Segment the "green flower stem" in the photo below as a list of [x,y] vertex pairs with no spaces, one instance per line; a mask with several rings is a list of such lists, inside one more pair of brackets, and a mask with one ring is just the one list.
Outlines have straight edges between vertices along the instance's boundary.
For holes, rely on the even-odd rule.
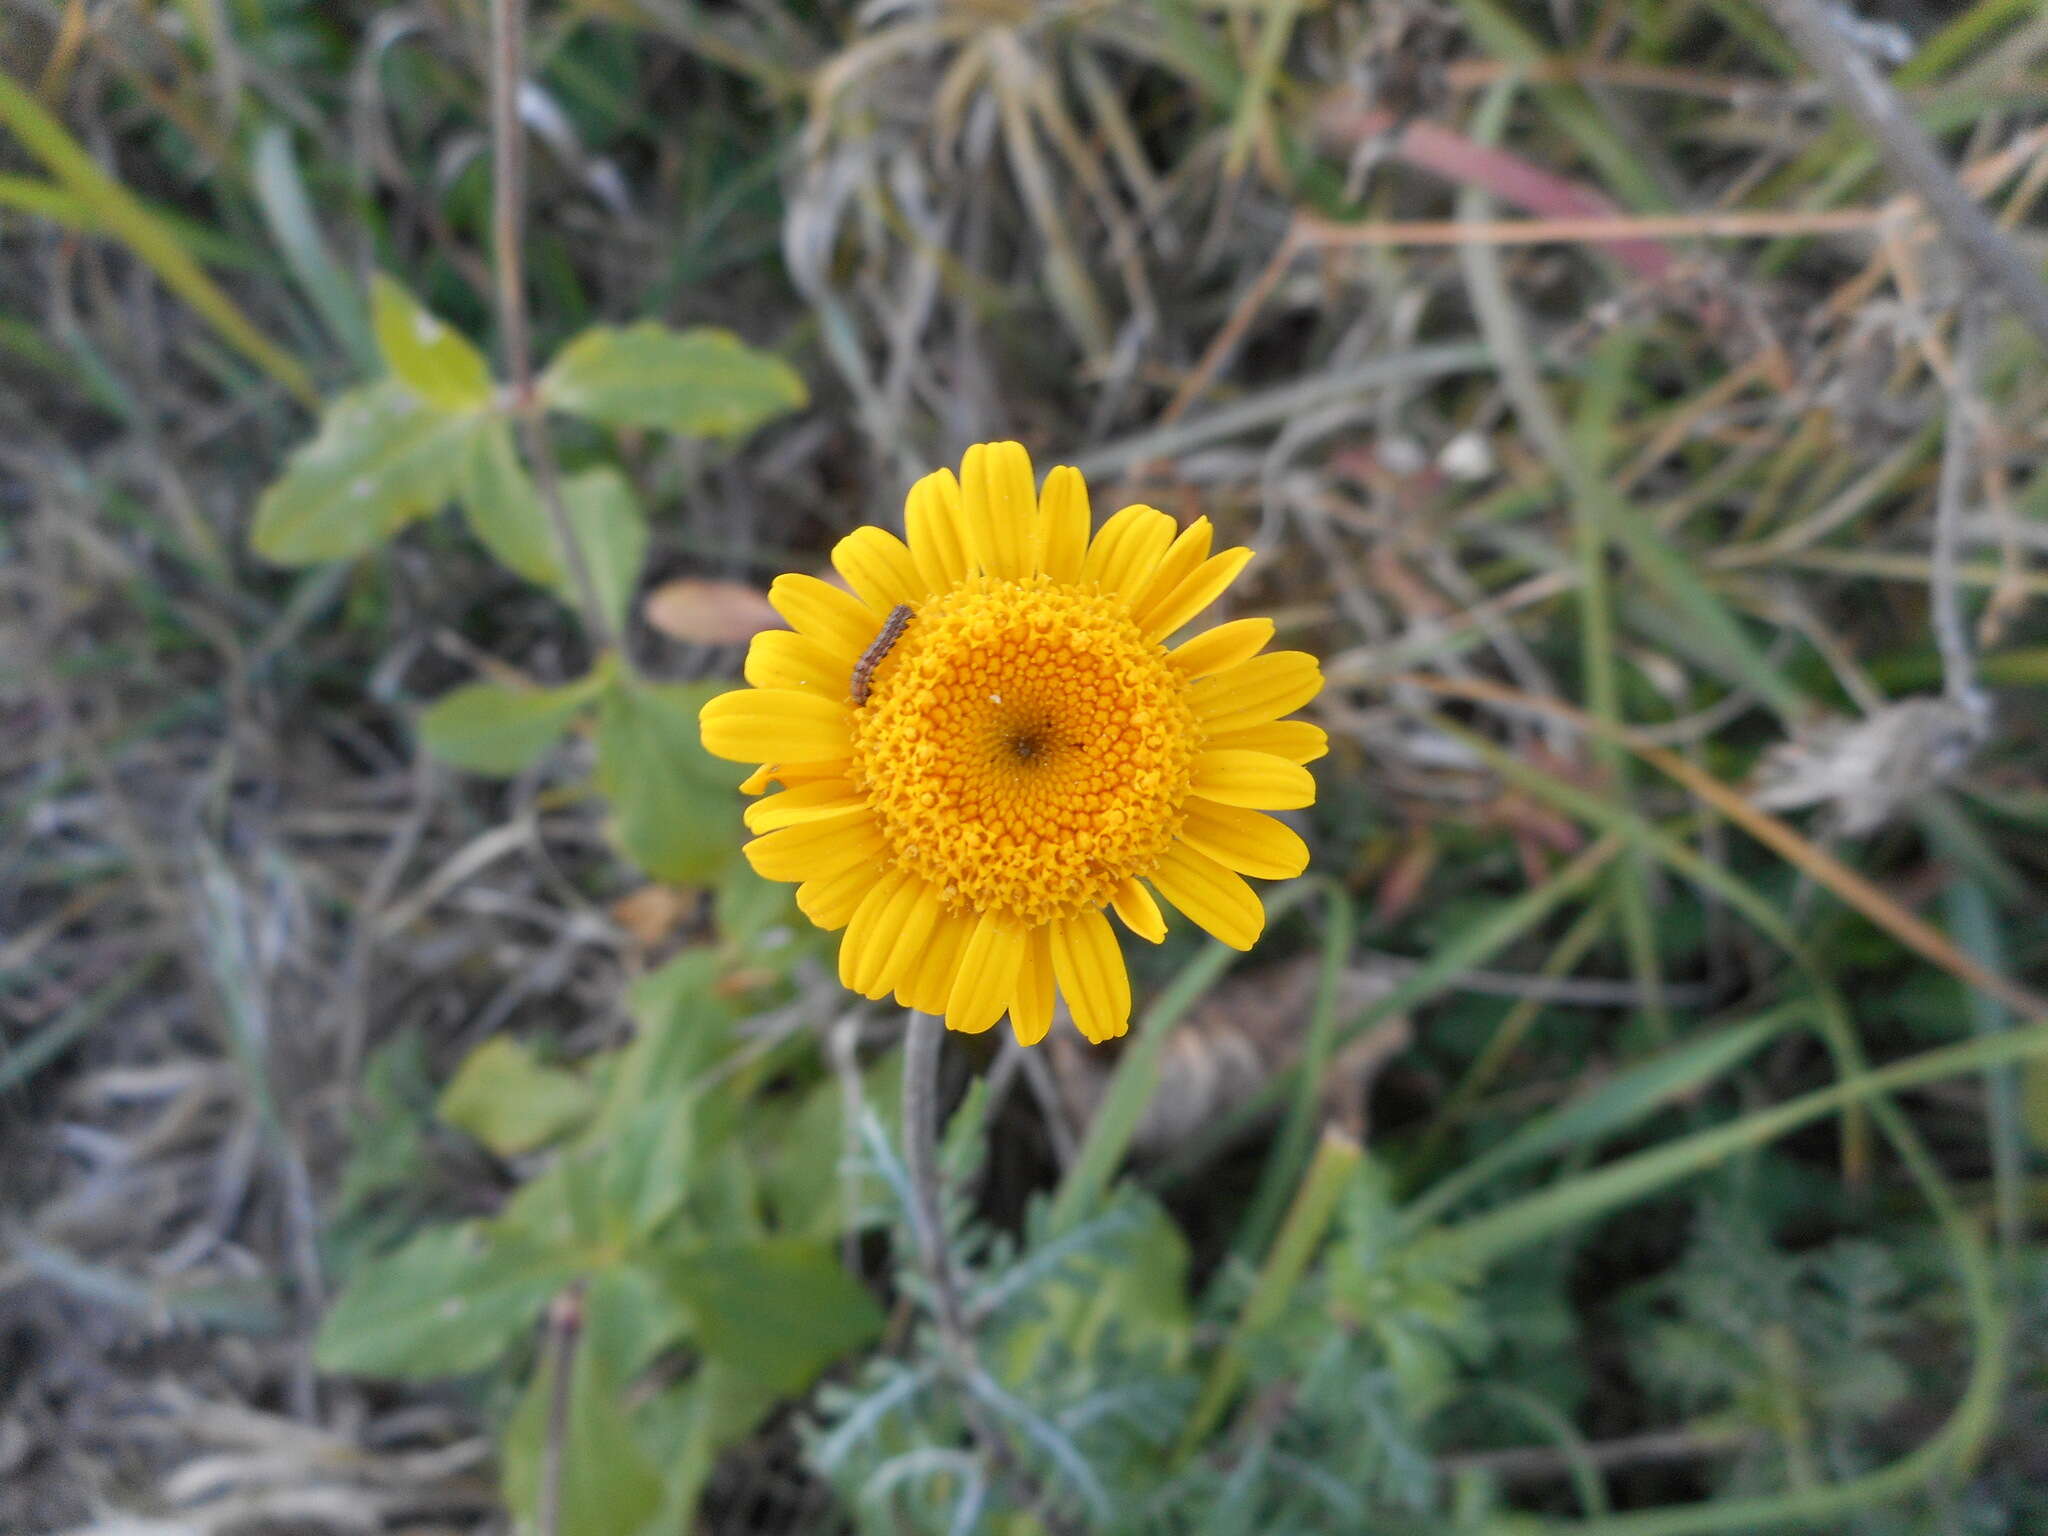
[[1247,1341],[1277,1321],[1326,1232],[1345,1184],[1364,1155],[1357,1140],[1336,1129],[1326,1129],[1269,1255],[1231,1335],[1217,1355],[1174,1454],[1177,1462],[1185,1462],[1208,1436],[1241,1383],[1245,1371]]

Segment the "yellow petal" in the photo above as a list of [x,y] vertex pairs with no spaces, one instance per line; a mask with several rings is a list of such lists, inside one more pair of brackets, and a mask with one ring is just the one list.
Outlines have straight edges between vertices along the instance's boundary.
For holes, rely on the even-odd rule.
[[1078,470],[1062,465],[1049,472],[1041,493],[1036,560],[1037,568],[1059,583],[1072,584],[1081,580],[1092,522],[1086,482]]
[[1323,728],[1308,721],[1282,720],[1209,735],[1206,742],[1213,747],[1264,751],[1298,764],[1305,764],[1328,754],[1328,737]]
[[828,877],[808,879],[797,887],[796,900],[799,910],[817,927],[827,932],[837,931],[848,923],[874,881],[875,871],[866,861],[859,861]]
[[757,688],[809,688],[836,699],[846,696],[850,672],[849,662],[835,650],[807,636],[788,630],[770,630],[757,633],[750,642],[744,669],[745,680]]
[[883,991],[894,990],[900,996],[920,970],[944,916],[937,890],[921,878],[912,877],[896,917],[896,932],[881,970],[882,988],[866,995],[879,998]]
[[752,839],[742,848],[754,870],[766,879],[794,882],[828,879],[857,864],[878,862],[885,848],[878,827],[871,816],[851,816],[784,827]]
[[1249,660],[1256,655],[1273,636],[1276,627],[1270,618],[1255,617],[1230,621],[1196,635],[1169,651],[1168,659],[1175,667],[1191,677],[1200,677],[1220,672]]
[[1059,987],[1077,1027],[1092,1044],[1125,1034],[1128,1028],[1131,998],[1128,974],[1112,928],[1099,911],[1092,910],[1050,925],[1052,962]]
[[1196,756],[1190,788],[1194,794],[1219,803],[1259,810],[1294,809],[1314,804],[1315,781],[1306,769],[1264,752],[1211,748]]
[[785,826],[826,819],[866,809],[868,797],[844,778],[836,777],[790,787],[757,801],[745,809],[742,819],[750,832],[763,833]]
[[904,978],[895,995],[902,1006],[933,1014],[943,1014],[946,1010],[961,957],[976,920],[974,913],[963,911],[939,916],[912,972]]
[[920,602],[929,592],[907,545],[890,533],[878,527],[864,526],[842,538],[834,548],[831,561],[862,601],[878,616],[885,617],[896,605]]
[[1124,508],[1109,519],[1098,532],[1089,549],[1084,566],[1083,580],[1096,583],[1105,595],[1133,594],[1153,573],[1174,536],[1173,519],[1149,506],[1136,505]]
[[913,560],[928,590],[938,594],[958,584],[969,572],[969,558],[960,525],[960,487],[951,469],[939,469],[915,482],[906,500],[905,523]]
[[1190,701],[1198,721],[1209,735],[1273,721],[1308,703],[1322,687],[1322,678],[1315,657],[1300,651],[1282,651],[1260,655],[1226,671],[1194,682],[1190,691]]
[[1134,877],[1125,877],[1115,894],[1112,905],[1118,916],[1133,933],[1150,943],[1158,944],[1163,941],[1167,930],[1164,917],[1150,892]]
[[1139,615],[1138,620],[1148,639],[1160,640],[1182,628],[1226,590],[1250,561],[1253,553],[1249,548],[1237,547],[1212,557],[1176,584],[1173,589]]
[[991,576],[1014,578],[1029,575],[1036,534],[1037,504],[1032,469],[1027,451],[1014,441],[972,445],[963,460],[961,483],[961,520],[970,557],[974,564]]
[[1309,853],[1306,844],[1290,827],[1260,812],[1194,798],[1184,804],[1185,815],[1179,836],[1190,846],[1238,873],[1266,879],[1286,879],[1300,875],[1307,868]]
[[1224,944],[1243,951],[1251,948],[1264,928],[1265,914],[1259,898],[1240,876],[1182,842],[1171,845],[1150,876],[1162,896],[1197,924]]
[[1048,1034],[1053,1014],[1055,983],[1051,954],[1049,925],[1041,925],[1028,934],[1027,950],[1019,969],[1009,1008],[1009,1015],[1016,1041],[1023,1047],[1038,1044]]
[[831,780],[845,780],[848,760],[843,756],[839,759],[819,761],[773,761],[766,763],[745,779],[739,787],[742,793],[756,795],[764,794],[771,782],[780,782],[786,789]]
[[879,618],[855,595],[803,573],[787,573],[774,579],[767,595],[772,606],[796,629],[843,658],[848,667],[872,639],[879,626]]
[[985,1032],[1004,1015],[1014,991],[1017,973],[1026,952],[1026,931],[992,914],[983,914],[967,941],[947,1004],[945,1023],[949,1029],[970,1033]]
[[1133,617],[1143,628],[1146,614],[1162,599],[1198,568],[1209,554],[1214,530],[1208,518],[1204,515],[1179,532],[1159,561],[1150,578],[1130,594]]
[[851,750],[849,710],[840,700],[804,690],[747,688],[724,693],[708,701],[699,712],[700,732],[704,749],[716,756],[739,762],[762,763],[785,759],[829,760],[846,758]]
[[911,876],[901,869],[891,869],[880,874],[862,898],[846,928],[838,951],[838,975],[841,985],[858,994],[869,995],[871,981],[886,960],[894,934],[890,920],[892,903],[910,882]]
[[937,901],[924,880],[898,869],[881,877],[853,915],[840,950],[839,974],[842,984],[860,995],[878,999],[897,987],[909,973],[938,916]]

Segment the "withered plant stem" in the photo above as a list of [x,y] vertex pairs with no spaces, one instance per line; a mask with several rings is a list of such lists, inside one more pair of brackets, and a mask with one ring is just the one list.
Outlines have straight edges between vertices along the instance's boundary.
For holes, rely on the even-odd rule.
[[525,0],[490,0],[490,111],[493,160],[493,234],[496,298],[512,415],[544,509],[569,572],[593,648],[615,652],[630,670],[631,661],[598,592],[589,561],[562,498],[559,472],[534,386],[530,336],[523,277],[524,143],[518,100],[524,80]]
[[2037,266],[1985,215],[1896,92],[1871,61],[1828,18],[1818,0],[1767,0],[1767,7],[1806,62],[1819,75],[1835,99],[1864,125],[1895,174],[1918,194],[1947,237],[2048,347],[2048,292]]
[[547,1313],[547,1361],[552,1372],[546,1426],[535,1511],[536,1536],[558,1536],[561,1529],[563,1477],[566,1459],[575,1357],[582,1332],[582,1297],[580,1285],[573,1285],[556,1296]]

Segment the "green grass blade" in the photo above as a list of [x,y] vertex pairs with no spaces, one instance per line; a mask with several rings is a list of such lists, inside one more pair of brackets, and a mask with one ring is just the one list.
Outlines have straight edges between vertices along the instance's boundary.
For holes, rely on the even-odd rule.
[[1240,1255],[1254,1261],[1264,1251],[1310,1151],[1325,1085],[1324,1076],[1336,1033],[1338,992],[1355,935],[1354,905],[1340,883],[1325,877],[1317,882],[1325,899],[1325,928],[1318,983],[1292,1105],[1268,1156],[1259,1186],[1233,1246]]
[[[1395,988],[1337,1028],[1331,1049],[1339,1050],[1380,1021],[1425,1002],[1454,985],[1462,973],[1484,965],[1495,954],[1537,926],[1559,906],[1586,887],[1623,848],[1622,838],[1609,836],[1593,844],[1543,884],[1505,903],[1458,933]],[[1193,1138],[1158,1174],[1159,1183],[1169,1184],[1185,1177],[1288,1093],[1298,1091],[1299,1066],[1280,1074],[1244,1104]]]
[[383,372],[358,286],[347,278],[329,250],[307,194],[292,147],[289,128],[273,123],[259,135],[251,162],[252,179],[264,217],[292,275],[334,339],[346,350],[363,380],[374,379]]
[[171,228],[122,185],[104,173],[65,127],[9,76],[0,73],[0,119],[86,209],[98,225],[128,245],[175,292],[214,326],[223,337],[310,407],[318,406],[319,396],[305,367],[272,343],[206,273]]
[[[1100,1198],[1120,1164],[1156,1088],[1163,1056],[1172,1027],[1218,978],[1237,952],[1213,941],[1185,966],[1177,980],[1144,1013],[1078,1154],[1059,1185],[1050,1214],[1048,1235],[1060,1233],[1077,1223]],[[1268,909],[1269,925],[1307,897],[1314,887],[1300,882],[1270,898]]]

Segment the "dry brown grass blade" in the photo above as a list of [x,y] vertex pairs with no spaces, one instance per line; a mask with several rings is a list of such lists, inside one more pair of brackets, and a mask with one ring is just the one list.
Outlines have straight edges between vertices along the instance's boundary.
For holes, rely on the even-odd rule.
[[1423,246],[1474,243],[1501,245],[1596,242],[1697,237],[1724,239],[1772,238],[1860,232],[1878,227],[1895,217],[1894,209],[1882,206],[1831,210],[1708,211],[1688,214],[1630,215],[1493,220],[1467,223],[1456,220],[1433,220],[1341,223],[1301,214],[1305,236],[1315,243],[1348,246]]
[[1785,822],[1753,805],[1738,791],[1669,751],[1642,741],[1626,728],[1611,727],[1561,700],[1537,697],[1487,681],[1409,674],[1393,680],[1441,695],[1550,715],[1603,740],[1614,742],[1676,781],[1891,935],[1958,979],[2032,1020],[2048,1018],[2048,1000],[1988,969],[1863,876],[1808,840]]

